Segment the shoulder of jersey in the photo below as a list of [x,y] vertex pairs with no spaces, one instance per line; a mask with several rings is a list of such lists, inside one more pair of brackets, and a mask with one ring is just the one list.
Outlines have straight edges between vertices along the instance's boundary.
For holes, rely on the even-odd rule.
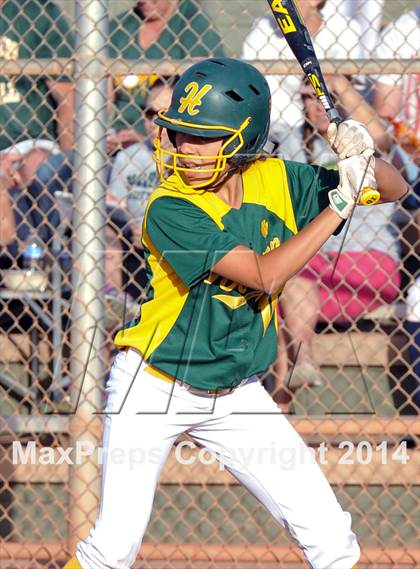
[[[188,200],[188,196],[195,202],[197,197],[200,195],[205,195],[208,190],[199,190],[181,186],[177,181],[177,177],[174,175],[163,181],[152,193],[149,201],[149,205],[158,198],[165,197],[170,197]],[[269,176],[271,174],[275,175],[279,168],[284,168],[284,161],[278,158],[268,157],[250,163],[245,169],[244,174],[246,176],[259,172]]]

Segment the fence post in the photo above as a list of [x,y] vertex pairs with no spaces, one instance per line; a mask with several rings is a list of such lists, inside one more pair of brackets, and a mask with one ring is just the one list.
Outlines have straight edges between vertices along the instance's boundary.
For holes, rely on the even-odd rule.
[[[100,417],[92,415],[101,410],[101,384],[104,379],[104,306],[101,293],[104,283],[106,156],[107,104],[107,84],[104,58],[108,33],[108,17],[107,0],[78,0],[76,4],[77,32],[76,67],[76,100],[75,173],[74,178],[75,212],[73,242],[73,285],[74,293],[71,315],[72,324],[71,341],[73,347],[71,370],[74,383],[73,398],[77,411],[71,422],[72,447],[82,439],[96,449],[99,445],[101,426]],[[96,517],[100,487],[100,472],[94,455],[72,468],[70,479],[70,511],[69,548],[73,551],[77,541],[86,536]]]

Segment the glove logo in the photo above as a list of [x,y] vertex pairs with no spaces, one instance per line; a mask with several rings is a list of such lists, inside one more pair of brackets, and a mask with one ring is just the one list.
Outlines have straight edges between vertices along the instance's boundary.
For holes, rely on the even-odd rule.
[[212,89],[212,85],[208,84],[204,85],[200,90],[197,82],[191,82],[185,87],[185,91],[188,95],[180,98],[180,105],[178,109],[178,113],[182,113],[186,110],[189,115],[192,116],[199,114],[200,110],[195,107],[201,106],[203,97]]
[[333,190],[329,192],[331,199],[333,203],[337,208],[340,212],[343,211],[348,204],[341,196],[337,190]]

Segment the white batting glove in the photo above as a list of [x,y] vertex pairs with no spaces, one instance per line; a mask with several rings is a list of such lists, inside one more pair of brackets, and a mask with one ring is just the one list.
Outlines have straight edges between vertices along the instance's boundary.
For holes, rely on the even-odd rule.
[[366,155],[373,155],[375,149],[374,142],[365,125],[352,119],[349,119],[344,121],[337,126],[336,122],[331,122],[328,128],[327,133],[328,141],[332,149],[338,154],[340,161],[352,156],[364,153]]
[[337,188],[328,193],[331,208],[343,219],[347,219],[350,215],[355,205],[358,201],[362,193],[363,189],[367,187],[377,189],[374,171],[375,163],[375,157],[363,154],[349,157],[338,162],[338,166],[340,182]]

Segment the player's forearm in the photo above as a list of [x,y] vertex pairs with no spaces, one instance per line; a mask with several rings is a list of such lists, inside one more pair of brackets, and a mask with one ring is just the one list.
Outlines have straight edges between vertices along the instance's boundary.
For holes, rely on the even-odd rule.
[[402,91],[401,86],[384,84],[384,83],[377,82],[375,86],[374,97],[374,106],[380,117],[381,117],[387,120],[394,120],[399,114],[401,107]]
[[259,255],[247,247],[242,245],[237,247],[231,251],[212,267],[212,272],[218,275],[252,289],[263,291],[270,294],[282,288],[288,280],[301,270],[343,221],[333,210],[328,207],[309,224],[296,235],[277,248],[265,255]]
[[61,105],[57,111],[58,138],[58,142],[62,150],[72,150],[74,142],[74,112],[73,105],[66,103]]
[[74,119],[75,95],[74,86],[70,83],[52,81],[48,81],[47,84],[50,90],[52,96],[56,104],[56,108],[57,134],[58,142],[62,150],[70,150],[73,148],[74,138]]
[[381,197],[381,203],[386,202],[395,201],[402,198],[407,193],[408,189],[407,183],[398,171],[398,170],[388,163],[380,159],[376,159],[375,164],[375,175],[378,187]]
[[328,206],[324,211],[319,214],[315,219],[298,233],[278,248],[272,251],[266,255],[257,257],[259,270],[258,274],[260,278],[260,288],[269,294],[274,292],[283,288],[287,281],[300,271],[318,251],[339,226],[343,220],[331,209]]
[[1,187],[1,180],[0,182],[0,246],[3,247],[7,246],[15,237],[16,233],[16,228],[15,219],[10,199],[7,188]]

